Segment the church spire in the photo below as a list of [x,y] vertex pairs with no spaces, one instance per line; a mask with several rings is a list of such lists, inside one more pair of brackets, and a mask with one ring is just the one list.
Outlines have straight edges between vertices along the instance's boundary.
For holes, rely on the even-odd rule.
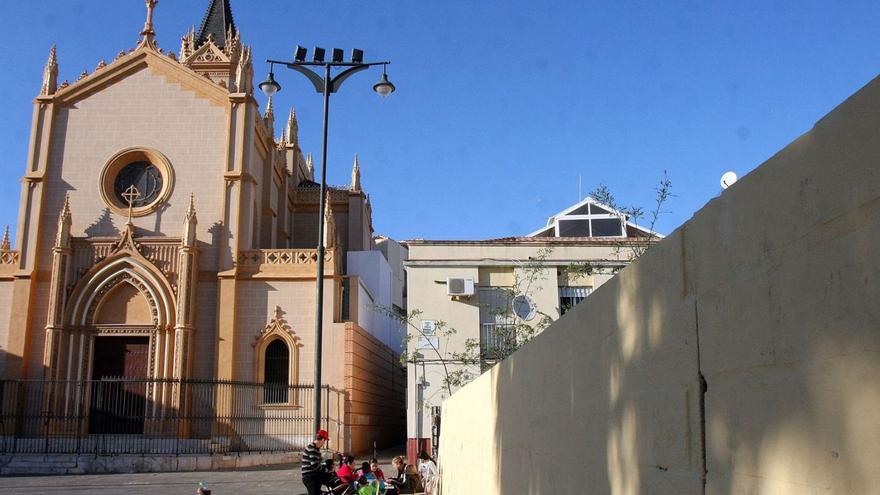
[[355,192],[361,191],[361,179],[359,162],[357,154],[356,156],[355,154],[352,172],[351,190]]
[[285,130],[286,139],[288,144],[293,145],[298,145],[298,123],[296,113],[294,108],[291,108]]
[[138,45],[139,48],[145,46],[154,49],[159,49],[155,39],[155,32],[153,24],[153,18],[154,10],[159,0],[144,0],[147,8],[147,16],[144,27],[141,33],[142,38]]
[[8,251],[11,249],[10,240],[9,225],[6,225],[2,241],[0,241],[0,251]]
[[58,72],[56,44],[51,46],[48,60],[44,69],[43,80],[40,95],[45,96],[53,95],[57,89],[57,78]]
[[182,240],[182,246],[191,247],[196,245],[196,227],[198,222],[197,219],[196,210],[194,200],[194,194],[191,193],[190,201],[185,214],[183,233]]
[[55,246],[59,248],[65,248],[70,246],[70,238],[72,222],[72,216],[70,207],[69,194],[65,196],[64,203],[58,218],[58,228],[56,234],[56,242]]
[[314,167],[313,158],[311,153],[310,152],[307,156],[306,161],[306,166],[309,180],[314,180]]
[[274,121],[274,113],[273,102],[272,97],[269,97],[266,109],[264,116],[264,119],[270,120]]
[[230,40],[230,34],[236,31],[230,4],[230,0],[212,0],[205,15],[198,33],[196,47],[200,46],[207,42],[210,36],[215,44],[222,49]]

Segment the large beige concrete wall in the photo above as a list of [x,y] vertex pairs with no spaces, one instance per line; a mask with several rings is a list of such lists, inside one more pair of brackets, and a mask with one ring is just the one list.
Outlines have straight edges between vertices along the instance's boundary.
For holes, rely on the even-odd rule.
[[[627,255],[610,245],[586,246],[552,245],[552,251],[545,261],[547,266],[532,274],[534,278],[531,283],[525,283],[529,277],[522,265],[523,261],[539,256],[543,246],[513,241],[506,244],[453,244],[441,241],[435,245],[428,241],[425,245],[414,241],[409,247],[407,266],[407,311],[419,310],[423,312],[419,319],[443,321],[456,332],[438,339],[441,354],[448,359],[455,352],[464,352],[467,339],[480,339],[480,307],[488,302],[481,301],[479,292],[471,298],[454,299],[447,295],[447,287],[443,282],[449,277],[472,278],[479,287],[513,285],[518,279],[521,291],[527,291],[538,311],[555,319],[559,316],[559,285],[587,285],[595,288],[611,278],[611,274],[598,274],[578,277],[570,283],[562,281],[556,272],[576,260],[623,260]],[[462,368],[458,365],[450,362],[445,369],[431,349],[422,349],[426,362],[408,365],[407,409],[407,430],[410,438],[429,438],[431,434],[431,407],[440,405],[449,396],[448,389],[442,385],[448,371],[453,372]],[[409,344],[409,353],[414,352],[420,336],[416,334]],[[537,325],[542,318],[538,316],[530,322]]]
[[[880,345],[880,261],[876,255],[880,240],[880,80],[874,80],[804,135],[703,208],[692,219],[513,356],[444,402],[441,454],[444,493],[744,494],[880,494]],[[701,375],[708,386],[701,394]]]

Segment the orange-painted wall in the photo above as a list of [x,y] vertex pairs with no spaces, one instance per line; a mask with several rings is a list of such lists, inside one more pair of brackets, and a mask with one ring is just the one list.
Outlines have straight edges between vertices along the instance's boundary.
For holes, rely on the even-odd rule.
[[372,453],[374,446],[380,450],[398,445],[404,445],[406,433],[406,378],[405,369],[400,363],[400,356],[355,323],[346,323],[345,356],[345,387],[349,394],[346,405],[345,420],[350,436],[351,451],[356,455]]

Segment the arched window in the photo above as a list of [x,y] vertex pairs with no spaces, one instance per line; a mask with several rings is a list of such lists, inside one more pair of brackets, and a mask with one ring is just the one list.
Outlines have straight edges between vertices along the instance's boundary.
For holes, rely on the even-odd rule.
[[264,384],[257,398],[262,404],[269,405],[273,408],[284,407],[299,408],[299,398],[293,387],[298,383],[299,349],[302,345],[298,336],[283,318],[281,308],[276,306],[274,318],[256,335],[252,345],[255,351],[254,368],[254,375],[256,382]]
[[286,343],[280,339],[276,339],[269,344],[265,350],[264,369],[264,388],[263,403],[270,404],[287,403],[289,398],[290,372],[290,352]]

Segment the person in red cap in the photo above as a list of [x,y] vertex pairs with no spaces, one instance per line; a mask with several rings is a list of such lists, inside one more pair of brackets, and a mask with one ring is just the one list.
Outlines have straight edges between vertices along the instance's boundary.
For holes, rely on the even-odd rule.
[[324,481],[324,474],[321,468],[322,456],[320,451],[329,439],[328,433],[322,429],[317,432],[315,436],[315,440],[307,446],[302,455],[301,470],[302,468],[302,480],[307,490],[309,495],[320,495],[320,489]]

